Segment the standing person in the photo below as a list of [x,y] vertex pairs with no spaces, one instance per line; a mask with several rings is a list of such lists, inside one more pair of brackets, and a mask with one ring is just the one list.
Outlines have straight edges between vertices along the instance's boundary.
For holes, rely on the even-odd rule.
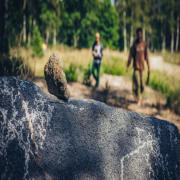
[[[96,90],[98,90],[99,82],[100,71],[101,59],[103,55],[103,47],[100,41],[100,34],[98,33],[96,33],[95,38],[96,40],[92,47],[92,52],[94,59],[92,70],[92,73],[96,81],[96,85],[95,86]],[[97,77],[95,74],[95,68],[97,71]]]
[[46,54],[47,46],[44,42],[42,45],[43,53]]
[[145,84],[144,73],[144,61],[146,60],[148,68],[148,73],[150,73],[150,65],[148,55],[147,45],[145,41],[142,40],[142,28],[137,28],[136,32],[137,36],[137,38],[133,44],[131,48],[127,65],[127,71],[128,73],[130,62],[131,64],[131,61],[132,57],[134,61],[133,62],[134,73],[133,74],[133,92],[138,99],[138,106],[142,105],[141,104],[141,94],[143,93]]

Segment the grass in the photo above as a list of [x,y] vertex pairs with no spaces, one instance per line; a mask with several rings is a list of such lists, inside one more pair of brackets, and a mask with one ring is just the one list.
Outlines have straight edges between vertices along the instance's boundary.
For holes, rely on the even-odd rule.
[[127,62],[125,61],[121,58],[114,57],[108,58],[105,57],[105,61],[104,59],[103,61],[101,69],[102,69],[102,73],[104,73],[114,75],[125,75],[130,76],[132,74],[133,70],[131,67],[130,70],[127,74],[126,70]]
[[[35,70],[35,75],[40,77],[44,77],[44,67],[52,53],[57,53],[60,58],[62,66],[66,74],[68,80],[74,80],[83,81],[83,72],[84,70],[89,68],[89,63],[91,67],[93,59],[91,49],[87,49],[77,50],[70,48],[66,46],[61,46],[57,47],[48,47],[47,52],[42,58],[32,57],[32,51],[30,48],[28,51],[24,48],[20,49],[22,57],[27,58],[32,70],[36,69]],[[104,56],[102,61],[101,72],[101,76],[103,73],[107,73],[108,69],[107,65],[111,65],[111,67],[115,65],[115,62],[111,63],[111,58],[118,59],[127,59],[127,56],[123,54],[125,53],[121,53],[118,51],[114,51],[108,49],[104,50]],[[72,73],[69,76],[68,73]]]
[[167,105],[172,107],[175,111],[176,113],[180,113],[180,80],[174,77],[170,76],[169,77],[166,73],[162,73],[157,71],[152,71],[149,85],[153,88],[157,90],[166,95],[167,99]]
[[[89,71],[91,71],[92,63],[93,59],[91,49],[74,50],[73,48],[69,48],[65,46],[58,47],[49,47],[46,54],[41,58],[34,57],[34,59],[31,55],[32,53],[30,48],[29,52],[23,48],[21,50],[22,57],[26,58],[28,55],[28,61],[32,69],[36,70],[35,71],[35,75],[40,77],[44,77],[44,66],[47,62],[52,52],[57,53],[61,59],[61,63],[67,78],[67,80],[74,81],[84,82],[88,84],[90,79],[89,75]],[[167,99],[167,105],[171,106],[176,112],[180,113],[180,80],[175,77],[169,76],[165,73],[157,71],[152,71],[150,79],[149,86],[157,90],[166,95]],[[132,64],[128,74],[126,71],[126,67],[127,61],[124,60],[127,59],[127,55],[123,54],[118,51],[114,51],[107,49],[104,52],[104,56],[102,60],[101,71],[101,76],[105,73],[113,75],[121,75],[132,76],[133,72]],[[174,57],[178,59],[178,55],[174,53]],[[169,56],[170,57],[167,51],[167,60]],[[180,60],[176,60],[177,63]],[[29,53],[29,55],[26,54]]]

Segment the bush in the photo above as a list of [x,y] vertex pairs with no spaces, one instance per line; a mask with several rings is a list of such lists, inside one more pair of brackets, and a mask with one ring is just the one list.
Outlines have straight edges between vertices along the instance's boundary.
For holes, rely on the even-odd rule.
[[38,28],[38,26],[35,26],[33,30],[33,35],[31,39],[31,44],[33,53],[33,57],[34,56],[42,57],[44,55],[43,52],[41,45],[42,47],[43,40],[41,36],[41,34]]
[[1,64],[2,62],[0,62],[0,72],[0,76],[14,76],[18,78],[21,78],[26,80],[28,77],[32,77],[33,75],[33,74],[28,64],[26,63],[25,62],[23,58],[18,54],[14,55],[14,54],[12,55],[4,55],[3,57],[3,64]]
[[108,85],[108,81],[106,81],[105,88],[103,88],[103,102],[106,103],[107,103],[108,95],[110,90],[110,86]]
[[69,82],[70,81],[76,82],[78,79],[77,66],[75,64],[71,63],[68,69],[64,69],[65,75],[66,73],[66,78]]
[[88,64],[88,68],[84,70],[84,72],[83,83],[88,86],[91,86],[91,82],[92,83],[90,78],[91,76],[92,71],[91,66],[91,64]]

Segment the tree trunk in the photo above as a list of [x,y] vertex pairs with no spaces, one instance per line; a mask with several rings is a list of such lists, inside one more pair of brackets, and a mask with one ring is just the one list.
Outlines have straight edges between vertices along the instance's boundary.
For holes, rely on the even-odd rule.
[[161,47],[163,51],[163,36],[164,38],[163,29],[163,17],[161,17],[161,40],[162,42]]
[[165,53],[166,43],[166,31],[165,30],[166,26],[164,22],[164,27],[163,40],[162,48],[162,52]]
[[164,33],[163,37],[163,41],[162,52],[165,53],[166,40],[166,37]]
[[24,13],[23,18],[23,40],[25,43],[26,39],[26,15]]
[[124,20],[124,52],[127,53],[127,47],[126,34],[126,12],[124,10],[123,14]]
[[[4,38],[3,31],[3,26],[4,28],[3,23],[3,17],[2,17],[4,14],[4,10],[3,12],[4,6],[3,8],[4,3],[2,2],[1,1],[0,12],[0,17],[1,15],[0,20],[0,25],[1,23],[0,30],[0,65],[1,65],[3,64],[1,64],[3,60],[2,59],[2,55],[3,49],[2,51],[3,45],[3,43],[2,45],[3,41],[3,36]],[[0,73],[0,76],[3,75],[1,71]],[[0,68],[1,69],[2,66]]]
[[[133,24],[131,24],[131,32],[130,45],[131,47],[133,44]],[[131,14],[131,20],[133,20],[133,11]]]
[[143,41],[145,41],[145,26],[144,17],[143,20]]
[[7,32],[7,26],[8,12],[8,0],[5,0],[5,6],[4,21],[4,34],[3,45],[2,50],[3,48],[3,52],[8,52],[8,47]]
[[45,41],[45,32],[44,31],[45,27],[44,20],[43,21],[43,26],[42,33],[43,41]]
[[131,32],[130,45],[131,47],[133,44],[133,25],[131,25]]
[[5,0],[5,8],[4,21],[4,35],[7,36],[7,26],[8,12],[8,0]]
[[49,25],[47,29],[46,40],[46,44],[48,44],[49,40]]
[[1,1],[0,6],[0,16],[1,14],[0,21],[0,76],[5,75],[6,75],[5,72],[4,66],[3,53],[8,53],[9,50],[8,49],[7,31],[7,27],[8,11],[8,0],[4,0],[6,1]]
[[33,28],[34,28],[36,24],[36,20],[34,18],[33,20]]
[[54,35],[53,40],[53,44],[56,45],[56,27],[54,25]]
[[151,52],[152,52],[154,48],[153,45],[153,32],[151,27],[150,26],[150,31],[151,43]]
[[75,35],[74,36],[74,48],[78,47],[77,46],[77,39]]
[[30,46],[31,34],[29,31],[28,36],[28,45]]
[[179,41],[179,15],[178,13],[177,26],[177,31],[176,44],[176,53],[178,51]]
[[143,39],[145,42],[145,23],[143,23]]
[[25,10],[26,4],[26,0],[24,0],[23,9],[23,40],[25,43],[26,39],[26,19]]
[[175,53],[174,52],[174,32],[172,32],[171,43],[171,54]]
[[28,44],[30,47],[30,43],[31,33],[31,27],[32,19],[30,17],[30,22],[29,23],[30,27],[29,27],[28,40]]

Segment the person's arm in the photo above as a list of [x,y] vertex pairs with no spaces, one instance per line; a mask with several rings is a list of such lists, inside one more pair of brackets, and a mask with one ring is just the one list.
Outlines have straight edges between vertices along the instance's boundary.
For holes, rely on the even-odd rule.
[[134,45],[133,45],[130,50],[129,59],[128,57],[127,67],[126,71],[128,72],[129,68],[129,66],[131,63],[132,58],[134,53]]
[[101,43],[101,46],[99,58],[102,58],[103,54],[103,45]]
[[147,63],[148,68],[148,72],[152,71],[150,69],[149,57],[148,54],[147,45],[145,43],[145,59]]
[[92,53],[93,57],[97,57],[97,54],[94,50],[95,45],[93,43],[92,49]]

